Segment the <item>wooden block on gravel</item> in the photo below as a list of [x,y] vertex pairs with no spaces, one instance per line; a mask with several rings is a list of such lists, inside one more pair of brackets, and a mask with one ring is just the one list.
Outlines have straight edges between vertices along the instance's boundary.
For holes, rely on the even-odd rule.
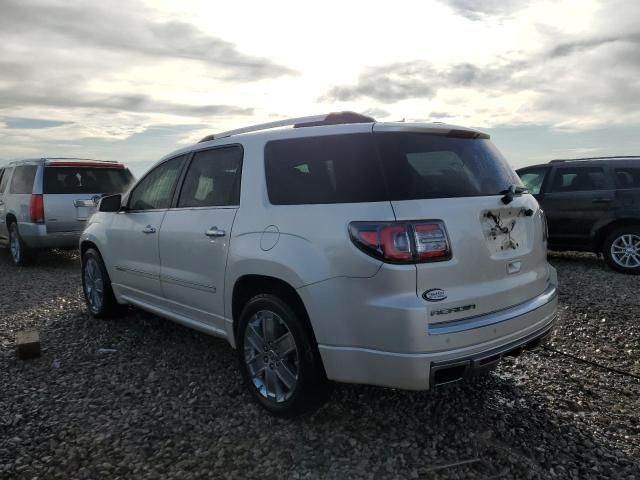
[[39,335],[37,331],[24,331],[22,332],[18,332],[16,336],[16,343],[17,355],[19,359],[26,360],[39,357],[41,353]]

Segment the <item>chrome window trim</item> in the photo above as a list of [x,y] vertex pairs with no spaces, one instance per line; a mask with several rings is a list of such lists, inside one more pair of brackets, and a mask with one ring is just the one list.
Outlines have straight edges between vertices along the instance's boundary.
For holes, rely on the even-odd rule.
[[546,305],[552,301],[557,297],[557,286],[553,284],[549,284],[543,293],[531,299],[517,305],[493,312],[485,314],[444,322],[428,325],[428,333],[431,335],[451,334],[487,326],[503,322],[531,312]]

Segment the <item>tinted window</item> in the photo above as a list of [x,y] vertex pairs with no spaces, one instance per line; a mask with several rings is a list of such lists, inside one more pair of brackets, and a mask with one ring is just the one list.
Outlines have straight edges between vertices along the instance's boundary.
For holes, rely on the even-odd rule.
[[594,167],[569,167],[565,168],[558,168],[555,173],[552,186],[551,191],[556,192],[585,191],[606,189],[605,178],[604,173],[602,168]]
[[44,181],[43,190],[45,194],[70,194],[101,193],[112,194],[125,192],[132,180],[132,176],[128,170],[120,168],[72,167],[46,167],[44,170]]
[[640,168],[616,168],[615,171],[616,186],[621,189],[630,188],[640,188]]
[[33,189],[34,181],[38,166],[34,165],[27,165],[25,166],[19,166],[15,168],[11,183],[10,190],[11,193],[22,194],[31,194]]
[[4,188],[2,188],[3,183],[4,169],[0,169],[0,195],[4,190]]
[[420,133],[379,133],[374,135],[379,146],[385,175],[392,200],[398,200],[495,195],[509,188],[512,184],[521,185],[519,178],[489,140],[483,139],[462,138]]
[[544,180],[548,171],[548,168],[543,168],[539,169],[533,169],[522,171],[519,175],[524,186],[528,189],[531,194],[536,195],[540,193]]
[[182,164],[185,156],[180,156],[162,163],[146,175],[136,186],[131,192],[129,200],[129,208],[133,210],[165,209],[170,207],[175,188]]
[[228,147],[199,152],[194,155],[185,179],[180,196],[178,207],[197,207],[218,206],[239,205],[240,193],[240,179],[242,156],[242,149],[238,147]]
[[272,204],[312,204],[368,202],[385,200],[384,185],[375,149],[370,134],[353,134],[292,139],[272,141],[268,143],[265,149],[265,163],[268,195]]
[[11,168],[7,168],[3,170],[2,174],[0,174],[0,194],[4,192],[6,188],[7,183],[11,173]]

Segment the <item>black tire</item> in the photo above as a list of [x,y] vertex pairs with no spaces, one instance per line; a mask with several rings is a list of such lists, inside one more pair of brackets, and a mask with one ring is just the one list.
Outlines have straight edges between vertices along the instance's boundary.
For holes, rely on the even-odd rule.
[[[117,310],[118,304],[113,293],[109,276],[103,261],[99,253],[94,249],[90,248],[82,255],[82,279],[83,291],[88,310],[94,318],[110,318]],[[95,287],[98,285],[97,280],[100,280],[102,285],[101,292]]]
[[9,251],[13,261],[16,266],[27,266],[33,263],[35,256],[35,251],[26,244],[22,238],[19,231],[18,224],[13,220],[9,225]]
[[[603,244],[602,252],[606,262],[613,269],[620,272],[628,274],[640,274],[640,226],[629,226],[619,228],[610,233],[606,238]],[[621,251],[619,247],[623,247],[625,241],[630,244],[630,254],[627,258],[630,265],[626,267],[620,257],[620,253],[615,258],[613,250],[615,245],[619,253]]]
[[[250,299],[244,307],[238,321],[237,336],[237,352],[239,367],[246,385],[254,399],[271,414],[278,416],[292,416],[316,409],[327,400],[330,388],[315,340],[303,312],[298,312],[279,297],[271,294],[259,294]],[[264,376],[262,380],[251,373],[247,358],[258,350],[251,347],[245,347],[245,336],[250,326],[255,328],[255,322],[259,320],[259,315],[269,315],[261,312],[270,312],[275,315],[281,332],[285,325],[288,331],[278,339],[285,338],[287,332],[291,334],[295,343],[296,354],[288,358],[274,358],[271,369],[281,388],[286,390],[287,386],[279,375],[280,369],[287,365],[282,362],[289,362],[290,367],[296,367],[297,376],[294,387],[289,389],[288,397],[279,399],[269,397],[268,389],[258,387],[254,381],[261,382],[266,386],[266,371],[269,367],[266,361],[268,354],[276,355],[287,348],[279,348],[277,342],[265,342],[277,346],[256,356],[258,360],[264,368]]]

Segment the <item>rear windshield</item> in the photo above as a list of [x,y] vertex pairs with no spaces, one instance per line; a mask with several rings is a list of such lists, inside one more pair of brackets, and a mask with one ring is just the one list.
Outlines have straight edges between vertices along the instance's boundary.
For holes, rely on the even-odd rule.
[[490,141],[486,139],[463,138],[421,133],[380,133],[374,135],[379,148],[391,200],[403,200],[496,195],[514,185],[521,185],[519,178]]
[[377,201],[496,195],[513,185],[521,185],[519,178],[489,140],[452,137],[420,133],[377,133],[324,136],[270,141],[265,148],[265,164],[268,194],[272,204],[303,204],[371,202]]
[[46,167],[44,171],[44,178],[43,193],[48,194],[76,194],[95,193],[112,194],[121,193],[125,191],[133,180],[131,173],[127,169],[117,168],[93,167],[68,167]]

